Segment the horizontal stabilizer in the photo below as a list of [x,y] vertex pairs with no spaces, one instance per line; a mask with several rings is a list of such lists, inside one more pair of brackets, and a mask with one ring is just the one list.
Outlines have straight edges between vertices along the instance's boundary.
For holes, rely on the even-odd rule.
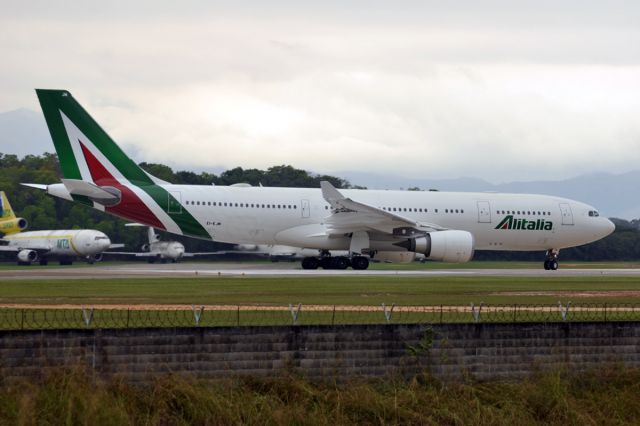
[[119,203],[121,199],[121,195],[118,189],[110,187],[100,187],[92,183],[83,180],[69,179],[62,179],[63,183],[71,195],[78,195],[85,196],[98,203],[107,206],[111,206]]
[[42,184],[24,183],[19,183],[24,186],[46,191],[48,187],[48,185]]

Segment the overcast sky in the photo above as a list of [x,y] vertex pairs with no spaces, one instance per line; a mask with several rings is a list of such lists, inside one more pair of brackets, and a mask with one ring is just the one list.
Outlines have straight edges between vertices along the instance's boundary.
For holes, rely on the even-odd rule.
[[238,166],[264,168],[281,163],[317,172],[365,171],[419,178],[479,177],[493,182],[565,178],[592,171],[623,172],[640,168],[640,3],[608,1],[432,1],[339,1],[165,2],[156,0],[131,2],[43,1],[3,2],[0,17],[0,112],[23,108],[40,111],[33,88],[67,88],[135,160],[170,164],[180,169],[209,170]]

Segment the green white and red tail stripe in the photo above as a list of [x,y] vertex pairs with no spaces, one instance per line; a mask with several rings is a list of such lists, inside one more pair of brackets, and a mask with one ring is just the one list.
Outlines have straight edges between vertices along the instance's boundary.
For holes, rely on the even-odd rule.
[[187,235],[202,238],[211,238],[203,227],[188,211],[168,207],[182,204],[163,186],[163,182],[147,173],[131,160],[70,94],[64,90],[49,90],[35,89],[59,158],[64,178],[82,180],[100,186],[114,187],[121,191],[121,202],[114,206],[106,207],[91,201],[84,196],[73,195],[74,199],[123,218],[181,235]]

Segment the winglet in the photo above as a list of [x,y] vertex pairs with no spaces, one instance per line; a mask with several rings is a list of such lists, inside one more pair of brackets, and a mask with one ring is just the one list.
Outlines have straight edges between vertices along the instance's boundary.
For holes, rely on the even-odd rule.
[[321,181],[320,184],[322,192],[323,197],[327,202],[333,206],[335,206],[336,202],[342,200],[346,198],[328,181]]

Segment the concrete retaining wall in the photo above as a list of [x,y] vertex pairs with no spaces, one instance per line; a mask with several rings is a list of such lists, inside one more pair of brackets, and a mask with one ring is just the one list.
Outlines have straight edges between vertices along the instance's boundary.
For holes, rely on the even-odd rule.
[[212,378],[230,374],[277,375],[284,369],[292,369],[313,378],[362,376],[379,377],[387,374],[408,376],[426,368],[440,379],[455,380],[466,375],[480,379],[523,376],[538,368],[556,368],[569,365],[576,369],[587,369],[607,363],[619,363],[640,368],[640,322],[609,323],[552,323],[480,324],[408,325],[301,326],[281,327],[175,328],[17,331],[0,331],[0,377],[6,380],[24,377],[40,378],[48,369],[66,365],[85,365],[106,376],[123,375],[134,381],[144,381],[158,373],[177,372]]

